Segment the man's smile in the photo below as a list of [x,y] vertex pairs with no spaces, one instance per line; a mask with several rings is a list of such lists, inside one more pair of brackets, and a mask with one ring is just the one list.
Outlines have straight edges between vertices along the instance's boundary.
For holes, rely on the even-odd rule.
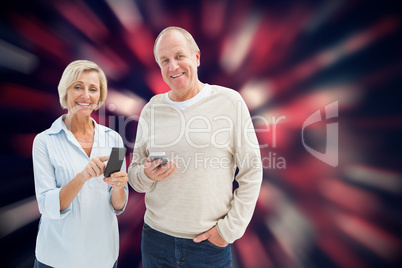
[[183,73],[185,72],[175,75],[171,76],[173,78],[177,78],[185,74]]

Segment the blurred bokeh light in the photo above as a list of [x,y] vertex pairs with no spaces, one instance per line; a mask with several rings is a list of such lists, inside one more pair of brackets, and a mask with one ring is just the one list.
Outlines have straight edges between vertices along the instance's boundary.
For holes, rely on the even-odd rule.
[[[155,94],[166,92],[168,88],[163,81],[153,55],[153,42],[159,32],[169,25],[181,26],[192,33],[201,49],[201,63],[199,75],[201,81],[233,88],[241,93],[249,107],[261,146],[264,168],[264,180],[254,216],[244,236],[233,244],[233,267],[257,268],[320,267],[402,267],[402,112],[401,108],[402,92],[402,10],[399,1],[366,1],[360,0],[298,1],[206,0],[202,1],[122,0],[30,1],[8,0],[0,2],[0,144],[0,267],[32,267],[39,216],[34,191],[31,149],[35,135],[48,128],[57,117],[64,113],[58,102],[57,85],[64,69],[72,60],[87,59],[97,62],[106,73],[110,90],[107,102],[94,116],[97,121],[120,132],[128,149],[126,161],[130,162],[139,114],[147,101]],[[144,196],[131,190],[126,212],[119,216],[120,244],[119,267],[141,267],[140,242],[144,211]],[[326,157],[332,161],[332,165],[322,160]]]

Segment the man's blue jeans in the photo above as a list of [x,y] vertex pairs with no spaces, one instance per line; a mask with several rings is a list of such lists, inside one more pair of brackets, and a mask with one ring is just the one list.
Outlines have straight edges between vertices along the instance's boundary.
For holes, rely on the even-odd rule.
[[224,268],[232,266],[231,253],[231,249],[230,245],[223,247],[219,247],[208,241],[205,241],[198,243],[193,242],[193,240],[173,237],[160,232],[153,229],[146,224],[144,224],[142,235],[141,247],[142,253],[142,264],[144,268],[164,267],[175,267],[214,268]]

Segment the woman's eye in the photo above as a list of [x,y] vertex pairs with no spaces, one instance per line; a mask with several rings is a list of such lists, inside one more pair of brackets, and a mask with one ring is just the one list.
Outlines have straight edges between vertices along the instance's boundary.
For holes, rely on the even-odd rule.
[[80,89],[80,86],[74,86],[74,89]]
[[97,89],[96,88],[92,88],[91,91],[97,91]]

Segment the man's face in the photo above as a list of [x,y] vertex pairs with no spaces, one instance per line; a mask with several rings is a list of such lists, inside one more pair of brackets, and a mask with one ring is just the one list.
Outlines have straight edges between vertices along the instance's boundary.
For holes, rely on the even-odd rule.
[[193,53],[189,47],[187,41],[181,33],[173,30],[166,33],[158,40],[155,51],[158,63],[161,69],[161,73],[164,81],[169,86],[172,91],[175,91],[180,94],[184,94],[187,92],[196,88],[198,80],[197,70],[200,60],[200,52]]

